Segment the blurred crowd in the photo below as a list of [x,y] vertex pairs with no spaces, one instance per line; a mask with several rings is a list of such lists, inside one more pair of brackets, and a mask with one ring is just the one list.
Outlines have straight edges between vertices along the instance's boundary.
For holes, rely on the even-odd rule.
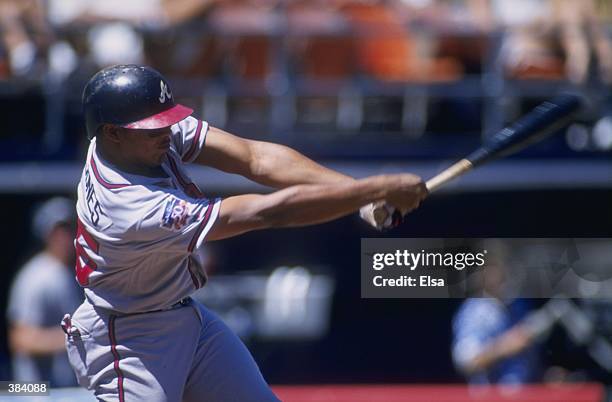
[[0,0],[0,80],[16,77],[38,77],[46,73],[61,78],[86,65],[94,69],[114,63],[149,63],[167,74],[198,77],[221,76],[247,80],[270,79],[287,69],[307,78],[334,79],[359,74],[387,81],[449,81],[490,68],[499,68],[510,78],[566,79],[579,84],[596,77],[607,83],[612,82],[612,48],[609,32],[612,6],[609,0],[231,0],[108,0],[103,2],[87,0]]

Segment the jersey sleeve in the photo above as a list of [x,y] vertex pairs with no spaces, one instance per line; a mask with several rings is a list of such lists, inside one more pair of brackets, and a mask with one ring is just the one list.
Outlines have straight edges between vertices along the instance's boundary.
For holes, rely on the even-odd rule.
[[184,163],[191,163],[199,154],[205,143],[205,138],[209,128],[208,123],[190,116],[172,126],[172,139],[179,155]]
[[221,199],[203,199],[187,197],[183,192],[159,192],[151,199],[147,201],[143,209],[143,216],[135,226],[132,233],[129,237],[142,247],[150,247],[152,251],[159,252],[190,253],[201,246],[216,220],[220,209]]

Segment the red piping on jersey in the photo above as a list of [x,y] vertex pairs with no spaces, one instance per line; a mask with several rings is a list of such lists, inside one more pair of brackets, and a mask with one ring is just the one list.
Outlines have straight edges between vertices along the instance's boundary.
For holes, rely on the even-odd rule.
[[201,287],[198,280],[195,275],[192,269],[191,257],[188,257],[188,271],[191,277],[191,279],[194,285],[195,289],[197,289],[201,288]]
[[171,156],[167,157],[171,169],[174,175],[177,179],[187,195],[194,198],[201,198],[204,196],[203,194],[194,183],[188,181],[182,176],[175,163]]
[[178,169],[175,162],[174,161],[171,156],[168,156],[168,161],[170,165],[172,171],[178,180],[180,185],[184,188],[187,189],[187,187],[189,183],[183,178]]
[[114,359],[114,369],[117,375],[118,381],[118,385],[119,401],[124,402],[124,390],[123,385],[124,377],[122,372],[119,366],[120,357],[116,348],[117,344],[115,334],[115,322],[116,316],[112,314],[109,318],[109,336],[111,344],[111,349]]
[[116,189],[123,188],[129,186],[129,184],[113,184],[106,181],[102,178],[98,170],[93,153],[90,159],[90,164],[92,168],[95,177],[98,182],[103,186],[108,189]]
[[195,247],[197,240],[208,222],[210,218],[210,216],[214,207],[214,203],[210,202],[204,217],[197,230],[189,245],[188,250],[190,252],[192,252]]
[[183,162],[190,160],[194,153],[196,149],[199,142],[199,137],[200,137],[203,124],[202,120],[198,120],[198,125],[197,127],[195,136],[190,148],[183,158],[182,159]]

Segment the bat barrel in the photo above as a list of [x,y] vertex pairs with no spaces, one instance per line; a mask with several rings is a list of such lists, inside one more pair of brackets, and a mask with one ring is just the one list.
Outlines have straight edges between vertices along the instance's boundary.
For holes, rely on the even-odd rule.
[[508,155],[521,149],[531,143],[537,141],[561,128],[570,121],[575,114],[581,109],[583,102],[581,97],[571,94],[565,94],[544,102],[510,126],[503,129],[488,139],[481,147],[466,158],[475,166],[495,158]]

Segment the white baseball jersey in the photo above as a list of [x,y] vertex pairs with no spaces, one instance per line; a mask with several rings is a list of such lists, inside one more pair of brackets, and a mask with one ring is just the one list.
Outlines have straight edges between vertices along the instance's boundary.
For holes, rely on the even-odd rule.
[[182,166],[193,161],[204,145],[208,123],[189,117],[172,127],[172,139],[170,148],[163,160],[162,167],[168,177],[156,178],[137,175],[124,172],[101,158],[96,151],[96,138],[91,141],[78,189],[77,211],[79,220],[75,245],[77,252],[76,277],[85,290],[86,297],[92,305],[124,313],[145,312],[168,308],[204,285],[206,279],[200,247],[217,217],[221,201],[206,199],[187,175]]

